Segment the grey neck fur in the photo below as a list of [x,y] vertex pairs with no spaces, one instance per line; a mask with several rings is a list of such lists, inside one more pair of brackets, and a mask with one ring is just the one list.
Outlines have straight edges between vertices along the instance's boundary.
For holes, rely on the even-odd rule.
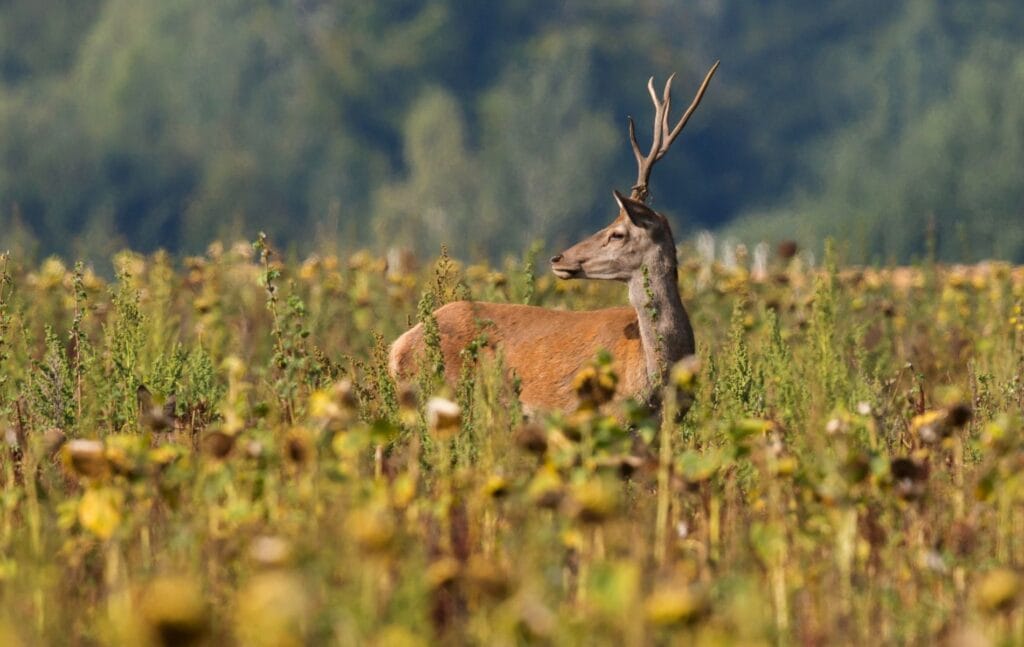
[[670,369],[677,361],[695,352],[694,336],[690,321],[679,294],[674,245],[671,259],[663,257],[647,265],[647,274],[639,272],[632,277],[628,283],[630,303],[637,312],[640,337],[646,365],[649,395],[653,395],[665,383]]

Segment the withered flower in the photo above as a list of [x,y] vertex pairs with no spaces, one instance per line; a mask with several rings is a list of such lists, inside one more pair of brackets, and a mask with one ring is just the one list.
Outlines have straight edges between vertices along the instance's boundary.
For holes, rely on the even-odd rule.
[[291,428],[285,436],[285,455],[290,462],[297,467],[301,467],[307,464],[315,455],[316,450],[313,436],[311,432],[304,427],[297,426]]
[[1015,606],[1020,594],[1021,586],[1020,578],[1016,572],[1005,568],[998,568],[986,574],[980,582],[976,590],[976,597],[978,606],[981,610],[989,613],[1006,612],[1010,610]]
[[890,473],[892,477],[894,490],[901,499],[908,500],[917,500],[923,496],[929,471],[927,464],[912,458],[905,457],[893,460],[890,464]]
[[514,438],[517,445],[526,451],[539,456],[544,454],[548,448],[547,433],[543,426],[534,422],[529,422],[520,426],[515,433]]
[[709,602],[706,595],[700,590],[692,586],[683,584],[673,584],[659,587],[648,597],[645,603],[645,610],[648,621],[655,626],[666,627],[689,624],[697,621],[706,615],[710,608]]
[[104,442],[97,440],[74,439],[64,444],[62,452],[65,466],[79,476],[90,478],[101,478],[109,473],[109,468],[105,454]]
[[222,459],[228,456],[233,448],[236,440],[236,435],[226,433],[219,429],[210,429],[203,433],[200,440],[201,447],[204,453],[216,459]]
[[152,581],[144,591],[140,603],[140,612],[147,626],[153,633],[159,645],[182,645],[199,644],[208,633],[210,626],[207,606],[202,592],[198,584],[190,578],[182,576],[165,576]]

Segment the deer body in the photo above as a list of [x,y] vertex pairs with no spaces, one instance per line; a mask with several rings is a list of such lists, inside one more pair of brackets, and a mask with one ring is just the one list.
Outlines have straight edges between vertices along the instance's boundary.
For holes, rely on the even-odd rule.
[[[486,336],[488,347],[500,348],[506,368],[522,378],[520,399],[527,408],[545,410],[570,407],[574,400],[571,384],[576,373],[603,348],[612,354],[621,392],[639,391],[646,383],[643,354],[635,310],[627,307],[590,311],[563,311],[522,305],[459,301],[445,305],[434,313],[439,328],[447,382],[452,385],[457,381],[462,364],[461,352],[480,332]],[[423,325],[418,324],[399,338],[392,346],[390,367],[393,374],[411,376],[417,373],[416,355],[423,347]],[[564,330],[574,331],[571,341],[564,338]]]
[[[669,130],[671,76],[660,101],[653,88],[653,78],[647,85],[655,106],[653,145],[648,155],[641,154],[630,118],[629,137],[638,165],[638,179],[629,198],[613,191],[619,212],[611,224],[551,259],[552,270],[559,279],[613,280],[627,283],[630,306],[592,311],[562,311],[522,305],[461,301],[445,305],[433,313],[438,324],[446,381],[453,386],[461,374],[461,351],[482,333],[489,347],[501,350],[505,366],[521,379],[520,399],[527,411],[572,408],[576,400],[572,388],[573,377],[602,350],[610,351],[619,381],[616,398],[656,399],[675,361],[694,353],[694,334],[679,294],[675,242],[667,219],[644,205],[651,168],[666,152],[699,103],[718,64],[710,69],[693,102],[675,127]],[[389,369],[394,378],[405,379],[415,376],[425,345],[423,325],[418,324],[398,338],[390,348]]]

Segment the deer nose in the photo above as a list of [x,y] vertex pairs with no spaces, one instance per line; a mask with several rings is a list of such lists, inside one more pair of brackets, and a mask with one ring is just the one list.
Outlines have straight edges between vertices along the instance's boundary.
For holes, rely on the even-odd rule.
[[551,257],[550,262],[552,263],[556,263],[562,260],[563,256],[563,255],[560,254],[555,256]]

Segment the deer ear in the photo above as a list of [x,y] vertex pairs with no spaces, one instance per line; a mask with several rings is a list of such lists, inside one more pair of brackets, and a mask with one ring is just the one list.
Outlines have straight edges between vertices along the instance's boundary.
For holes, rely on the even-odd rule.
[[635,226],[646,229],[651,227],[658,223],[659,219],[656,213],[640,201],[622,195],[617,190],[613,190],[613,194],[616,201],[621,210],[626,213],[632,224]]

